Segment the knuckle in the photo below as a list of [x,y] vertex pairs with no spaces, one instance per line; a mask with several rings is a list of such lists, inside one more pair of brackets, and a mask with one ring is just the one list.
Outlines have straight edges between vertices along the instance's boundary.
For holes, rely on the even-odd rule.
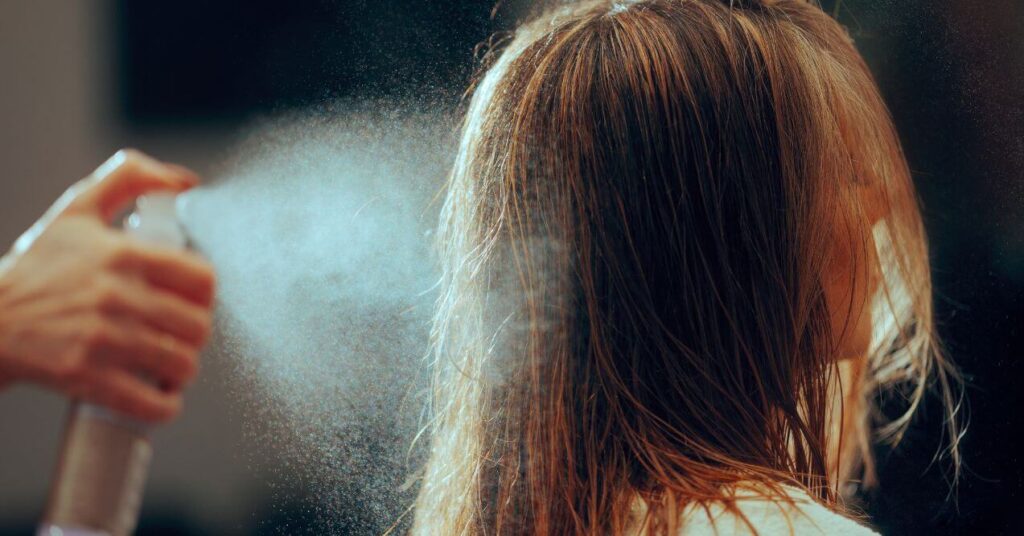
[[116,283],[106,280],[101,280],[97,285],[95,292],[95,304],[99,312],[104,313],[113,313],[119,310],[123,302],[122,291]]
[[114,269],[124,269],[133,267],[137,265],[140,256],[138,250],[125,240],[117,240],[109,248],[107,255],[108,267]]
[[87,352],[80,349],[68,353],[56,369],[55,375],[58,382],[69,387],[73,394],[81,394],[90,387],[87,376],[89,368],[88,365]]
[[83,349],[81,361],[88,362],[98,357],[97,352],[106,346],[111,341],[111,332],[104,322],[100,321],[89,323],[91,324],[83,330]]
[[196,353],[191,347],[169,335],[162,335],[153,340],[154,348],[153,362],[157,372],[164,378],[177,382],[190,380],[195,374],[196,364]]
[[119,168],[127,172],[136,171],[145,159],[145,155],[139,150],[132,148],[122,148],[114,155],[119,159],[120,163]]

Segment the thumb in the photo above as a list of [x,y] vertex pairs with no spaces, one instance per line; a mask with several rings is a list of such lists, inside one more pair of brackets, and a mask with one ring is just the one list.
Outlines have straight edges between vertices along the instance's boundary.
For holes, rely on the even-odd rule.
[[70,212],[93,214],[107,222],[111,221],[118,212],[141,195],[154,191],[180,192],[198,184],[198,178],[193,172],[179,166],[162,163],[138,151],[126,149],[117,152],[88,177],[79,182],[68,191],[69,202],[66,209]]

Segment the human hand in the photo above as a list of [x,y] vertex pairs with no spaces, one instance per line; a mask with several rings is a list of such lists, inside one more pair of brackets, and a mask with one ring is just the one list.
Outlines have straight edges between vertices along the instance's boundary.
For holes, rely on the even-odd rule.
[[135,151],[121,150],[88,177],[71,187],[0,261],[0,381],[30,381],[55,389],[70,396],[97,403],[133,417],[149,421],[169,420],[181,410],[181,391],[197,373],[198,353],[210,334],[214,283],[213,269],[195,254],[148,245],[108,226],[112,218],[138,196],[151,191],[181,192],[199,181],[189,170],[157,161]]

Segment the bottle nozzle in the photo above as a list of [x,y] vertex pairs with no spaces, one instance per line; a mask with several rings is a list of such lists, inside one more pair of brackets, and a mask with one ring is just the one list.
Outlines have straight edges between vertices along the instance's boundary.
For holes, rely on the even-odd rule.
[[178,198],[175,194],[159,193],[139,197],[136,202],[136,208],[126,220],[124,227],[127,233],[147,242],[180,249],[186,247],[188,240],[178,220]]

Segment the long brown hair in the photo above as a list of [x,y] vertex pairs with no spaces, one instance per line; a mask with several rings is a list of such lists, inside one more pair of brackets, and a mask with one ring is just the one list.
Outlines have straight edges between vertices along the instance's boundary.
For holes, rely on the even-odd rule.
[[[957,436],[951,368],[935,341],[925,238],[906,161],[877,86],[844,29],[812,3],[795,0],[648,0],[584,2],[547,12],[518,30],[475,87],[441,219],[442,292],[433,327],[436,385],[431,453],[418,501],[414,531],[425,535],[618,533],[626,527],[636,499],[647,505],[649,530],[671,532],[683,506],[731,503],[737,485],[753,482],[771,493],[794,485],[838,510],[837,485],[856,471],[872,480],[871,443],[876,439],[897,441],[935,378],[948,410],[954,460]],[[840,260],[850,267],[869,261],[882,290],[872,294],[873,344],[857,368],[855,385],[838,385],[838,334],[830,318],[823,281]],[[872,404],[877,392],[899,388],[909,402],[905,413],[882,423]],[[868,271],[845,270],[850,288],[868,284]],[[832,412],[837,395],[847,408]]]

